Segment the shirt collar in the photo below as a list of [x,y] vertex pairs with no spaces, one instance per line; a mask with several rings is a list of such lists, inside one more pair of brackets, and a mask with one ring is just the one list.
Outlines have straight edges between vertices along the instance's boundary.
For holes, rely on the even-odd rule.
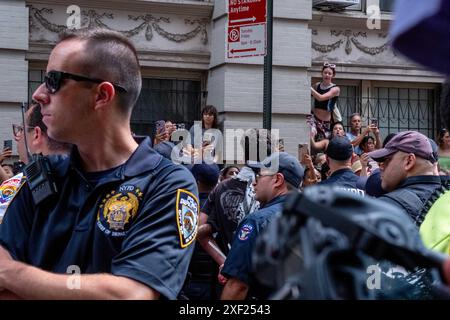
[[[136,176],[144,172],[148,171],[153,170],[159,165],[163,158],[162,156],[151,147],[151,141],[149,137],[135,136],[134,139],[139,144],[137,148],[126,162],[124,163],[121,176],[122,180],[125,176],[130,177]],[[68,161],[68,165],[63,169],[63,175],[67,174],[70,167],[72,167],[79,170],[81,167],[80,162],[80,158],[77,147],[73,146],[70,156],[70,161]]]
[[274,198],[263,206],[263,208],[264,208],[280,203],[284,202],[287,196],[287,194],[283,194],[285,195],[281,195]]
[[429,175],[423,175],[421,176],[415,176],[409,177],[398,187],[396,189],[405,187],[410,185],[419,184],[443,184],[441,183],[441,179],[439,176]]

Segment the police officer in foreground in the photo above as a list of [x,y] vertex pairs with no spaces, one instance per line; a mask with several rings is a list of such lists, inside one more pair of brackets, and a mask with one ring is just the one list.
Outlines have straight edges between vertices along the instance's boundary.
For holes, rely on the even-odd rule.
[[254,183],[255,193],[255,197],[263,207],[259,210],[254,212],[242,220],[237,229],[231,248],[221,272],[228,280],[223,290],[221,300],[242,300],[248,297],[255,297],[261,299],[267,298],[270,292],[264,287],[253,281],[252,272],[252,254],[257,236],[277,214],[282,211],[282,206],[287,194],[291,190],[297,190],[300,186],[303,179],[304,169],[295,157],[284,152],[274,153],[265,159],[260,163],[249,164],[247,165],[257,171],[256,180]]
[[353,147],[347,138],[343,137],[334,137],[329,143],[326,152],[327,162],[330,168],[331,175],[327,179],[320,182],[319,185],[330,185],[338,187],[354,193],[364,195],[364,191],[359,187],[362,183],[362,179],[352,171],[352,164],[351,162],[353,154]]
[[[136,50],[128,40],[118,33],[109,30],[93,29],[65,33],[50,55],[44,82],[33,94],[33,99],[40,104],[44,122],[48,129],[48,136],[54,140],[75,144],[68,160],[48,159],[53,176],[44,178],[54,180],[57,189],[44,195],[38,181],[29,180],[21,188],[7,210],[0,229],[0,298],[51,299],[156,299],[162,296],[169,299],[176,299],[185,279],[196,233],[199,208],[196,184],[191,174],[181,166],[177,166],[153,150],[149,138],[135,140],[130,129],[130,116],[141,89],[141,75]],[[54,185],[43,181],[45,187]]]

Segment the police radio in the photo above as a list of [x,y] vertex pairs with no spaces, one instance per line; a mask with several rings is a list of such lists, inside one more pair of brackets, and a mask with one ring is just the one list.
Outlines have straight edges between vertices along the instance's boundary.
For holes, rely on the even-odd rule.
[[25,102],[22,105],[22,118],[24,131],[23,135],[28,159],[28,164],[24,167],[23,172],[27,180],[35,204],[38,205],[46,199],[53,195],[57,194],[57,188],[53,176],[50,163],[47,157],[46,157],[41,154],[36,154],[32,156],[28,147],[25,131],[26,126],[25,117]]
[[32,161],[28,165],[24,167],[24,174],[28,182],[35,204],[37,205],[49,197],[57,193],[57,188],[52,175],[50,163],[48,159],[41,154],[37,154],[32,156]]

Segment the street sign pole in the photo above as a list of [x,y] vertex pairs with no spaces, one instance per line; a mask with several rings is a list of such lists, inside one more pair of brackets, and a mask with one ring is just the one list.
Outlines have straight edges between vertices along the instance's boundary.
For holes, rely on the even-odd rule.
[[267,53],[264,59],[264,65],[263,102],[263,128],[271,131],[272,103],[272,67],[273,27],[273,0],[267,0]]

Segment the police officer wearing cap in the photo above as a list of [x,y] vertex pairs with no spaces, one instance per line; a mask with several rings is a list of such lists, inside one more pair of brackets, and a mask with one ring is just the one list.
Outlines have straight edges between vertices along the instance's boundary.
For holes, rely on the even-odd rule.
[[331,185],[359,194],[364,195],[364,191],[359,188],[362,183],[362,179],[353,172],[351,168],[351,160],[353,153],[353,147],[347,138],[343,137],[334,137],[330,141],[326,151],[327,162],[330,168],[331,174],[327,179],[320,182],[319,185]]
[[288,192],[299,188],[303,179],[304,169],[295,157],[284,152],[275,153],[265,159],[260,163],[249,164],[247,165],[257,171],[256,180],[254,183],[255,197],[262,205],[261,209],[247,216],[239,225],[235,234],[231,249],[225,261],[224,267],[221,272],[228,280],[223,290],[221,300],[241,300],[252,297],[263,299],[268,297],[269,293],[266,288],[255,282],[252,277],[252,253],[258,236],[277,214],[282,211],[282,206]]
[[387,193],[378,199],[392,204],[402,209],[420,226],[424,218],[421,214],[421,210],[435,190],[441,188],[442,183],[440,178],[435,172],[435,168],[434,164],[437,160],[429,140],[425,135],[415,131],[405,131],[397,134],[381,149],[368,153],[369,156],[380,163],[381,175],[381,186]]

